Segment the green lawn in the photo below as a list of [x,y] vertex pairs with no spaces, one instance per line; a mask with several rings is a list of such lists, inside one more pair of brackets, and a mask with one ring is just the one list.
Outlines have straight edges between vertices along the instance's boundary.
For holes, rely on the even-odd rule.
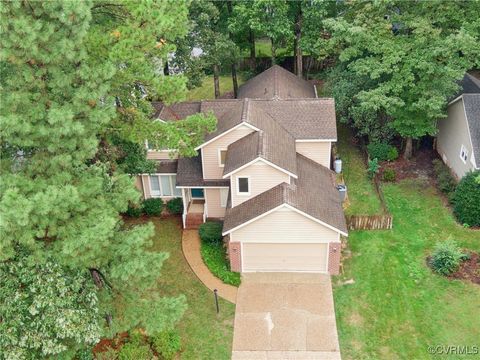
[[338,154],[342,160],[343,172],[347,189],[348,196],[350,203],[349,207],[345,211],[347,215],[372,215],[381,213],[381,203],[375,191],[372,181],[367,178],[367,171],[364,158],[359,148],[352,144],[352,135],[350,130],[345,124],[338,124],[338,137],[337,150]]
[[[427,183],[417,180],[406,180],[400,183],[385,185],[384,192],[388,207],[394,217],[393,231],[351,231],[347,242],[353,256],[344,263],[345,274],[335,279],[334,296],[342,354],[344,359],[432,359],[427,350],[428,345],[480,345],[480,287],[468,282],[452,281],[435,274],[426,266],[425,259],[437,241],[456,239],[462,247],[480,251],[480,232],[463,228],[456,223],[449,209],[444,206],[436,190]],[[355,279],[354,285],[339,285],[345,279]],[[457,358],[444,355],[445,359]]]
[[217,317],[213,293],[202,284],[191,270],[183,255],[181,247],[181,221],[173,218],[153,220],[156,230],[153,249],[170,253],[170,257],[165,263],[159,276],[159,290],[167,296],[175,296],[182,293],[187,297],[188,309],[178,326],[182,340],[181,359],[229,359],[231,355],[231,345],[233,334],[233,321],[235,308],[233,304],[220,299],[220,313]]
[[[197,100],[214,99],[214,88],[213,75],[207,76],[203,79],[202,85],[189,91],[186,99],[190,101]],[[233,91],[233,84],[232,79],[230,75],[221,75],[219,79],[220,91],[221,95]],[[244,81],[241,73],[238,73],[237,78],[239,87]]]

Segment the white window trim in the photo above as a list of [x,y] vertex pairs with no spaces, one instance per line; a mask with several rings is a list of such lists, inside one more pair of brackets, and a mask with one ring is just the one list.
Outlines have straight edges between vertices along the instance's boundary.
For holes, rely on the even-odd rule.
[[[251,194],[251,177],[249,176],[237,176],[236,179],[236,186],[237,196],[250,196]],[[239,187],[239,179],[242,178],[246,178],[248,183],[248,192],[240,192]]]
[[226,152],[228,150],[225,148],[219,148],[218,151],[218,163],[219,167],[223,167],[222,168],[226,165],[225,164],[221,164],[221,152],[224,151]]
[[[466,164],[467,160],[468,160],[468,156],[469,154],[467,149],[462,143],[459,156],[463,163]],[[461,155],[464,153],[465,153],[466,158],[465,160],[463,156]]]
[[[149,178],[150,196],[153,198],[172,198],[179,197],[182,195],[177,195],[175,192],[177,188],[174,183],[173,180],[173,176],[176,176],[176,174],[151,174],[150,173]],[[161,179],[161,176],[168,176],[169,180],[170,189],[171,195],[164,195],[163,187]],[[159,193],[154,194],[152,189],[151,186],[151,182],[150,177],[157,177],[159,184]]]

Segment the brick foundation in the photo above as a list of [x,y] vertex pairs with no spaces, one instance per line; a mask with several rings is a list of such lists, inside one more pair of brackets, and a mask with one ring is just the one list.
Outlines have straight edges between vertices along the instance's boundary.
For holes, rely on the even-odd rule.
[[230,263],[231,271],[238,272],[242,271],[241,270],[241,243],[239,242],[235,242],[229,241],[228,246],[228,251]]
[[334,243],[329,243],[329,252],[328,267],[328,271],[330,275],[338,275],[340,271],[341,248],[341,243],[333,242]]

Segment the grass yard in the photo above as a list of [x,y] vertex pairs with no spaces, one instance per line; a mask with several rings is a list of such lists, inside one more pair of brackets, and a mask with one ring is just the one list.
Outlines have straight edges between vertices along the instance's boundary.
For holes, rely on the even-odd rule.
[[188,309],[178,325],[182,342],[181,359],[229,359],[231,355],[231,345],[233,334],[233,322],[235,306],[220,298],[220,313],[217,317],[213,293],[202,284],[191,270],[184,257],[181,247],[182,236],[181,221],[175,218],[164,219],[153,220],[156,230],[153,249],[164,252],[168,252],[171,256],[165,262],[159,277],[159,291],[168,296],[176,296],[183,293],[187,298]]
[[[206,76],[203,80],[202,85],[189,91],[187,95],[187,100],[189,101],[209,99],[214,99],[214,86],[213,75],[209,75],[211,76]],[[232,79],[230,75],[221,75],[219,79],[220,90],[220,94],[223,95],[229,92],[233,92],[233,84]],[[241,73],[238,73],[237,76],[238,85],[243,84],[244,80]]]
[[[384,192],[389,209],[394,217],[394,226],[392,231],[351,231],[347,242],[353,256],[344,262],[345,274],[335,279],[334,294],[337,320],[343,359],[432,359],[427,350],[428,345],[480,345],[480,286],[458,280],[452,281],[432,273],[425,263],[425,259],[437,241],[455,239],[464,248],[480,251],[480,232],[463,228],[456,223],[449,209],[444,206],[436,190],[425,181],[417,180],[405,180],[400,183],[385,185]],[[351,285],[340,285],[345,279],[354,279],[355,283]],[[445,359],[457,358],[445,355]]]
[[348,215],[372,215],[381,213],[381,204],[372,182],[367,176],[367,171],[363,155],[360,149],[352,144],[352,135],[350,130],[345,124],[339,124],[337,129],[338,133],[337,153],[342,160],[343,172],[347,189],[348,197],[350,201],[350,205],[345,212]]

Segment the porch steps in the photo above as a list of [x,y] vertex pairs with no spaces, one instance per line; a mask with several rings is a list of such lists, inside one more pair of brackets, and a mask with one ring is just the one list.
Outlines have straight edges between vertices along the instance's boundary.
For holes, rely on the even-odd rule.
[[203,222],[203,214],[201,213],[188,213],[186,217],[186,221],[185,226],[186,229],[198,229],[199,227]]

